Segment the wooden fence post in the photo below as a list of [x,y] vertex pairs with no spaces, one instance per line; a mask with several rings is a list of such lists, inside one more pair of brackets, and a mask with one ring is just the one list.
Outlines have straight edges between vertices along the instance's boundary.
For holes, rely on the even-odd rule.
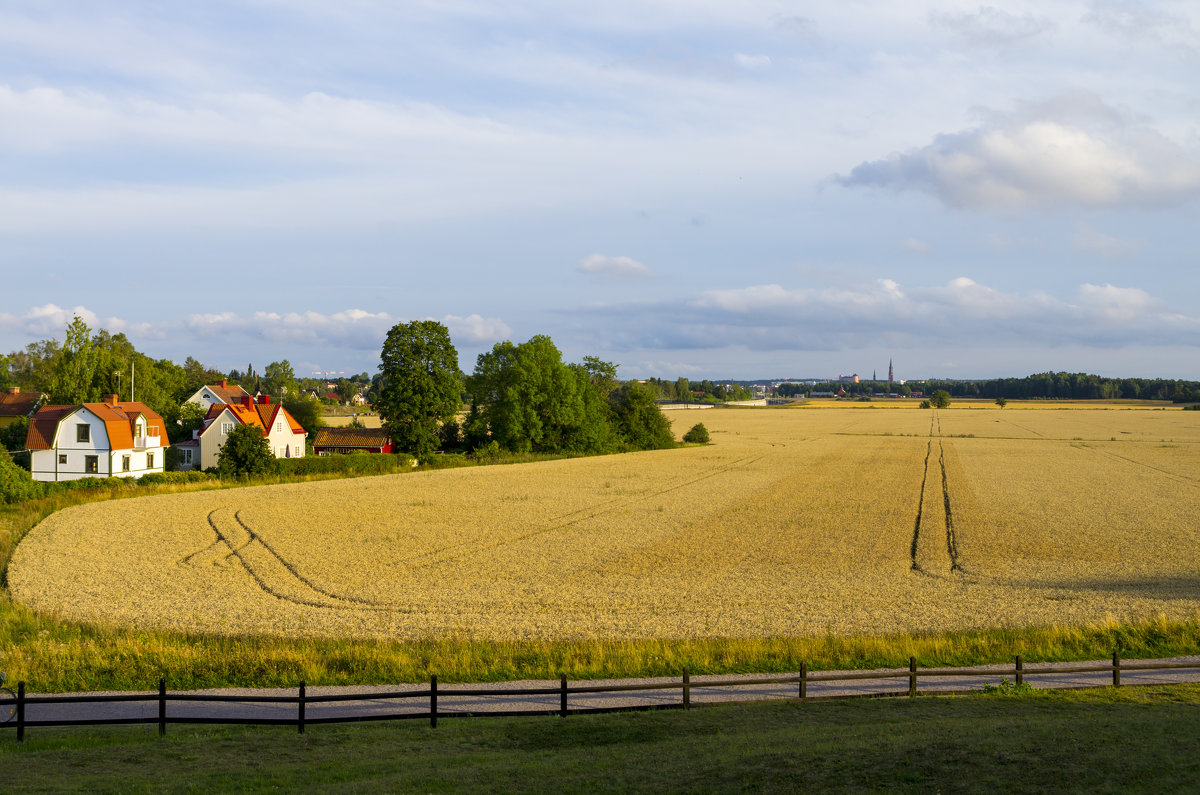
[[19,743],[23,743],[25,735],[25,681],[19,681],[18,684],[16,709],[17,709],[17,738]]
[[798,697],[801,699],[805,699],[807,694],[807,664],[802,661],[800,668],[799,692]]
[[298,734],[305,734],[306,709],[306,682],[302,679],[299,684],[298,703]]
[[690,708],[690,675],[687,667],[684,667],[682,674],[682,687],[683,707],[685,710]]
[[159,685],[158,712],[159,732],[160,736],[164,736],[166,732],[166,690],[165,677],[160,677]]
[[431,728],[437,728],[437,676],[432,674],[430,689],[430,721]]
[[566,673],[560,674],[560,717],[566,717],[568,713],[568,683]]
[[1114,651],[1112,660],[1113,668],[1113,687],[1121,687],[1120,672],[1120,663],[1119,652]]
[[909,674],[909,696],[914,698],[917,694],[917,667],[915,657],[910,657]]
[[1023,663],[1021,655],[1017,655],[1015,661],[1015,682],[1018,687],[1022,686],[1024,682],[1023,673]]

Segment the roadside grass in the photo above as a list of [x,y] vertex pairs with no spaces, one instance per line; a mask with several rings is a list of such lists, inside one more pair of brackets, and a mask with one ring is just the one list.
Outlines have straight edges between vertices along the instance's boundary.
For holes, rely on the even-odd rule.
[[313,791],[855,791],[889,789],[931,791],[1187,791],[1200,784],[1200,758],[1194,751],[1200,727],[1200,685],[1179,685],[993,695],[722,705],[684,711],[520,718],[468,718],[443,721],[436,730],[417,722],[312,726],[304,736],[280,727],[171,727],[162,739],[151,729],[121,727],[37,730],[20,746],[11,731],[0,735],[0,785],[7,791]]

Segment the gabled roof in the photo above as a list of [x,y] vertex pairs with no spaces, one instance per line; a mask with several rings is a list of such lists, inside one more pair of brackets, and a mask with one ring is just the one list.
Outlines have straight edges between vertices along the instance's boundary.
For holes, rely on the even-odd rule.
[[144,417],[149,428],[156,428],[162,445],[166,446],[167,435],[164,421],[159,415],[140,402],[120,402],[113,399],[105,403],[87,403],[69,406],[49,406],[41,408],[34,417],[27,434],[26,447],[31,450],[44,450],[53,449],[54,436],[61,420],[81,409],[86,409],[104,423],[109,441],[109,449],[134,449],[134,425],[139,417]]
[[255,425],[267,433],[279,416],[287,422],[292,433],[306,435],[305,429],[279,404],[255,402],[247,395],[242,401],[226,405],[212,404],[204,421],[203,434],[224,411],[228,411],[241,424]]
[[385,447],[389,441],[389,436],[387,430],[383,428],[326,427],[317,429],[313,441],[313,447]]
[[207,389],[211,392],[225,404],[232,404],[240,402],[243,397],[248,397],[249,393],[242,387],[236,384],[230,385],[224,381],[219,384],[213,385],[206,385],[202,388]]
[[20,392],[18,387],[0,394],[0,417],[28,417],[33,413],[35,406],[46,396],[38,392]]

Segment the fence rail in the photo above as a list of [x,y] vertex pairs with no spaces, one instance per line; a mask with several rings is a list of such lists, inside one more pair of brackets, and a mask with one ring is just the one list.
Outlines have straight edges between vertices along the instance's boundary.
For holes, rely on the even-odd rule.
[[[294,726],[303,734],[307,725],[388,720],[428,720],[435,729],[440,718],[480,715],[499,716],[550,715],[690,708],[694,690],[712,688],[746,688],[773,685],[795,685],[794,699],[809,699],[809,684],[864,680],[907,679],[907,688],[866,693],[873,696],[917,696],[919,679],[1012,676],[1019,687],[1027,678],[1055,674],[1098,673],[1111,674],[1112,686],[1121,686],[1121,672],[1200,669],[1200,662],[1122,662],[1115,652],[1111,663],[1054,667],[1026,668],[1018,655],[1012,667],[919,668],[912,657],[907,670],[859,672],[810,672],[804,663],[797,674],[778,676],[692,680],[686,667],[677,680],[628,684],[570,684],[564,674],[558,685],[517,689],[493,688],[440,688],[436,675],[431,677],[428,688],[401,691],[308,695],[305,681],[300,682],[296,695],[228,695],[167,692],[165,679],[159,679],[157,693],[101,695],[28,695],[23,681],[17,684],[14,718],[0,728],[15,728],[17,741],[23,742],[28,728],[77,726],[157,724],[160,735],[166,733],[167,724],[217,724]],[[157,714],[131,717],[28,719],[26,713],[28,705],[60,705],[85,703],[108,704],[133,703],[157,703]],[[168,715],[168,703],[219,704],[295,705],[294,717],[262,717],[231,715]],[[449,711],[439,707],[438,698],[524,697],[529,696],[557,696],[558,706],[515,710]],[[629,693],[647,691],[678,691],[681,699],[663,703],[598,707],[569,707],[570,696]],[[309,706],[379,702],[427,702],[428,711],[376,711],[364,714],[308,716]]]

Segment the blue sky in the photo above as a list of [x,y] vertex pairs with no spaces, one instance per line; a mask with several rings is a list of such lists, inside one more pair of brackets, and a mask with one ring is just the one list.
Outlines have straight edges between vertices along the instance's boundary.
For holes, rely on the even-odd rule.
[[570,361],[589,354],[619,363],[622,377],[767,378],[883,373],[894,358],[898,377],[989,377],[1068,369],[1118,375],[1200,378],[1200,14],[1187,2],[874,3],[653,1],[592,3],[257,0],[184,3],[4,1],[0,8],[0,351],[61,333],[73,314],[129,337],[146,353],[179,361],[190,355],[222,369],[289,359],[299,375],[318,370],[375,371],[382,338],[394,323],[431,317],[448,325],[466,371],[495,341],[549,334]]

